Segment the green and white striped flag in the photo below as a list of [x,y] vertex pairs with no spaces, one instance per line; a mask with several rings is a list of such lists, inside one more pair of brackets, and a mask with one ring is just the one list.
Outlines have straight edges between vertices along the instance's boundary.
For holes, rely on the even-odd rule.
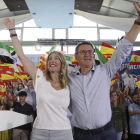
[[67,64],[71,64],[71,60],[69,56],[64,55],[64,56],[66,60]]
[[107,61],[103,55],[98,49],[95,45],[94,48],[95,46],[95,53],[97,54],[97,58],[95,59],[97,59],[103,64],[105,64]]
[[56,45],[52,47],[49,51],[48,55],[54,51],[56,49],[57,45]]
[[95,59],[98,60],[103,64],[105,64],[107,61],[103,55],[93,43],[91,42],[89,42],[93,45],[94,45],[95,51]]
[[14,51],[14,48],[8,46],[3,44],[3,43],[0,42],[0,61],[1,61],[5,63],[13,64],[13,60],[11,56],[12,56],[11,53],[12,52]]

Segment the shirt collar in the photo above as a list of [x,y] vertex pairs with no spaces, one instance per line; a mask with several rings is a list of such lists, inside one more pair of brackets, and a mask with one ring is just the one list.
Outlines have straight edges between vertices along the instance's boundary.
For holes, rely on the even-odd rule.
[[[80,66],[76,71],[76,75],[82,75],[80,71]],[[91,70],[92,75],[93,74],[95,70],[96,66],[94,63],[93,66]]]

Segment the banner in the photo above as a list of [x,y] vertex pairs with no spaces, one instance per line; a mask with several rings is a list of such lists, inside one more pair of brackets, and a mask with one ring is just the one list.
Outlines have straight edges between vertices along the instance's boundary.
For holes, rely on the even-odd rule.
[[[129,65],[129,63],[133,54],[133,50],[130,55],[123,61],[121,66],[119,70],[117,71],[120,72],[121,75],[123,73],[123,69],[126,68],[130,67],[129,68],[129,74],[133,75],[134,78],[140,77],[140,65]],[[140,53],[140,51],[134,51],[139,53]]]

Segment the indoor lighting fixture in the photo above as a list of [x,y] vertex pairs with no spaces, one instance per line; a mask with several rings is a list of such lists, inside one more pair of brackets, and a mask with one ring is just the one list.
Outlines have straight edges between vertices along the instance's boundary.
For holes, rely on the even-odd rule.
[[35,48],[38,52],[39,51],[41,50],[41,46],[40,45],[36,45]]

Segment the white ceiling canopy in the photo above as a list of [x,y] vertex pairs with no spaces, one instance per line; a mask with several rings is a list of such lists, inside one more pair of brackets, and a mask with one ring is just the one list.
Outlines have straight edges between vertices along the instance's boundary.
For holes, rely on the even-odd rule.
[[[83,16],[91,20],[109,27],[125,31],[128,31],[132,25],[134,21],[137,17],[137,13],[133,5],[133,2],[140,2],[140,0],[103,0],[102,6],[101,7],[100,12],[95,12],[88,10],[88,13],[87,11],[83,11],[75,10],[75,13],[79,15]],[[26,21],[29,17],[29,19],[33,17],[29,14],[31,12],[28,10],[14,11],[10,11],[5,4],[3,0],[0,0],[0,29],[3,29],[2,24],[3,18],[7,17],[11,17],[16,19],[17,22],[17,17],[19,19],[17,23]],[[53,8],[52,11],[53,13]],[[90,8],[90,5],[89,6]]]
[[113,17],[100,15],[84,12],[79,10],[75,10],[75,12],[76,14],[84,17],[92,21],[99,23],[108,27],[120,30],[127,32],[129,31],[133,24],[136,18],[125,18]]

